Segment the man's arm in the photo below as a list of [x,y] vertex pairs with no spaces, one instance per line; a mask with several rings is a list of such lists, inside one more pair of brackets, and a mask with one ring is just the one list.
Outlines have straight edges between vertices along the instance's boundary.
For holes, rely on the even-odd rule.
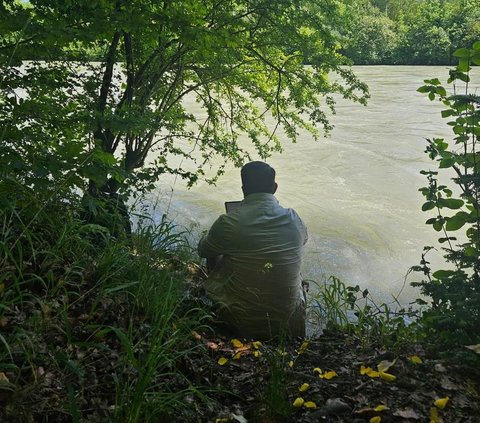
[[208,258],[217,256],[223,254],[228,254],[229,247],[231,247],[233,228],[232,218],[226,215],[221,215],[213,224],[209,231],[200,240],[198,246],[198,252],[201,257],[206,257]]

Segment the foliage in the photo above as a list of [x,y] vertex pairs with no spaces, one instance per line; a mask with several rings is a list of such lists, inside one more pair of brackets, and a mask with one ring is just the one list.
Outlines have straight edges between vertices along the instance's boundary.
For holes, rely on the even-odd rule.
[[[10,0],[2,3],[0,46],[1,79],[0,118],[2,125],[0,163],[3,173],[37,189],[48,190],[54,179],[64,191],[81,190],[98,199],[105,192],[148,190],[165,173],[179,174],[192,184],[200,177],[213,181],[222,171],[225,160],[240,165],[253,153],[265,159],[271,152],[281,150],[279,131],[294,142],[304,129],[318,139],[321,126],[327,133],[331,128],[325,113],[333,109],[333,94],[364,102],[366,89],[344,65],[345,59],[339,54],[335,28],[341,24],[341,7],[335,0],[292,0],[166,1],[137,0],[56,2],[40,0],[21,3]],[[97,204],[87,197],[84,203],[92,210]]]
[[[181,416],[187,422],[193,415],[183,398],[190,395],[200,402],[208,401],[206,394],[183,374],[180,364],[186,356],[195,357],[197,347],[189,345],[192,328],[201,329],[208,314],[186,302],[185,280],[189,277],[188,254],[182,235],[172,231],[172,225],[163,220],[157,227],[140,225],[129,243],[116,240],[104,227],[84,223],[76,217],[77,203],[52,198],[45,204],[42,195],[13,180],[0,181],[0,369],[3,379],[0,383],[1,421],[127,421],[131,422],[168,420]],[[173,393],[168,387],[173,379],[178,389]]]
[[427,65],[452,64],[456,59],[451,53],[463,45],[469,45],[480,37],[480,0],[346,0],[350,24],[339,29],[345,37],[344,44],[344,52],[356,64],[404,64]]
[[378,343],[384,346],[397,347],[423,337],[416,323],[418,313],[411,308],[405,309],[395,300],[392,305],[384,303],[377,305],[371,296],[368,290],[361,290],[359,286],[348,286],[336,277],[332,276],[322,285],[317,283],[312,298],[310,308],[310,314],[315,317],[319,324],[330,329],[338,329],[359,336],[365,345]]
[[[424,280],[413,285],[421,287],[422,293],[431,298],[431,309],[425,312],[423,320],[427,328],[439,331],[438,340],[453,345],[461,343],[478,343],[480,336],[478,330],[480,323],[480,157],[478,149],[480,130],[480,98],[469,91],[470,72],[472,65],[480,65],[480,42],[476,42],[471,49],[461,48],[453,53],[459,60],[459,65],[450,71],[450,76],[447,82],[453,86],[453,93],[447,91],[438,79],[426,80],[424,85],[417,90],[428,95],[430,101],[438,100],[446,107],[442,112],[442,117],[448,119],[447,123],[452,129],[454,135],[451,144],[440,138],[429,139],[426,151],[431,159],[438,163],[438,170],[421,171],[428,179],[428,186],[420,189],[426,200],[422,207],[424,211],[435,211],[435,217],[429,218],[426,223],[442,235],[438,240],[443,245],[444,257],[450,267],[432,272],[424,253],[421,266],[416,266],[415,270],[422,271],[425,276]],[[453,185],[452,189],[438,181],[442,173],[452,177]],[[425,247],[427,251],[433,247]]]

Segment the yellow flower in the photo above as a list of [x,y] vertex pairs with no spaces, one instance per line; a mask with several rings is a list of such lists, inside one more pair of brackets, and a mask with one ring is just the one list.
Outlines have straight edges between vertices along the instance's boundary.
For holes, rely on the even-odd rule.
[[243,347],[243,343],[240,340],[236,339],[232,339],[231,341],[232,345],[236,348],[241,348]]
[[228,361],[229,360],[224,357],[220,357],[217,362],[218,364],[222,366],[226,364]]
[[303,398],[299,397],[298,397],[294,400],[293,405],[294,407],[298,408],[302,407],[305,402]]
[[381,417],[379,416],[374,416],[376,417],[372,417],[369,421],[369,423],[380,423],[381,421]]
[[307,391],[310,385],[308,383],[304,383],[299,387],[299,391],[302,392],[303,392]]
[[422,359],[418,356],[416,355],[412,355],[414,356],[409,357],[409,359],[412,363],[416,364],[420,364],[422,363]]
[[434,405],[438,408],[440,409],[444,409],[449,401],[449,397],[447,396],[448,397],[438,399],[434,401]]
[[307,408],[315,408],[317,407],[315,402],[311,401],[307,401],[304,403],[304,407]]

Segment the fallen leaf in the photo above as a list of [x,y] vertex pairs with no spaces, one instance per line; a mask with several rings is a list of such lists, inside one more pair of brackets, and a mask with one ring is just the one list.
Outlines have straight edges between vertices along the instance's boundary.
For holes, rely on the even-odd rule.
[[304,403],[304,407],[307,408],[315,408],[317,407],[315,402],[311,401],[307,401]]
[[298,397],[294,400],[293,405],[295,408],[299,408],[302,407],[305,401],[304,400],[302,397]]
[[235,360],[239,360],[242,354],[240,352],[236,352],[233,356],[232,359]]
[[252,344],[255,349],[260,349],[260,348],[262,345],[263,344],[259,341],[254,341],[253,344]]
[[8,378],[5,374],[4,372],[0,372],[0,382],[5,382],[9,383],[9,379]]
[[421,358],[419,356],[415,355],[411,356],[410,355],[409,359],[412,363],[417,364],[421,364],[423,362]]
[[377,369],[379,373],[385,372],[391,367],[395,364],[396,360],[395,358],[393,361],[389,361],[385,360],[381,361],[377,366]]
[[404,419],[409,419],[418,420],[422,418],[411,408],[406,408],[404,409],[398,410],[393,413],[394,416],[401,417]]
[[434,401],[434,405],[438,408],[440,409],[444,409],[449,401],[449,397],[447,396],[448,397],[440,398]]
[[253,351],[253,356],[257,358],[258,358],[263,354],[259,351]]
[[321,374],[322,372],[323,371],[319,368],[317,367],[313,369],[313,373],[316,374]]
[[290,360],[288,364],[289,367],[292,368],[293,368],[294,362],[293,360]]
[[215,423],[227,423],[229,419],[227,418],[216,418],[215,421]]
[[369,421],[369,423],[377,423],[381,422],[381,417],[379,416],[376,416],[372,417]]
[[218,364],[222,366],[226,364],[228,361],[229,360],[224,357],[220,357],[217,362]]
[[377,406],[373,409],[373,411],[380,412],[388,409],[388,407],[382,404]]
[[308,347],[309,343],[309,341],[305,340],[304,340],[301,345],[298,351],[298,353],[299,355],[304,353]]
[[243,343],[239,340],[235,338],[231,340],[232,345],[236,348],[240,348],[244,347]]
[[321,379],[324,379],[329,380],[339,375],[334,371],[328,371],[323,374],[319,375]]
[[469,345],[464,347],[467,348],[473,351],[478,354],[480,354],[480,344],[475,344],[477,345]]
[[430,410],[430,423],[440,423],[441,421],[441,419],[439,417],[437,408],[433,407]]
[[239,414],[232,413],[231,416],[232,418],[240,423],[248,423],[247,419],[242,415],[237,415]]
[[302,392],[303,392],[307,391],[310,386],[308,383],[304,383],[299,387],[299,391]]
[[387,381],[392,382],[396,380],[396,376],[393,375],[388,373],[383,372],[379,372],[379,374],[380,378]]
[[209,348],[213,350],[217,350],[219,347],[220,346],[216,343],[211,341],[208,341],[206,344],[208,348]]

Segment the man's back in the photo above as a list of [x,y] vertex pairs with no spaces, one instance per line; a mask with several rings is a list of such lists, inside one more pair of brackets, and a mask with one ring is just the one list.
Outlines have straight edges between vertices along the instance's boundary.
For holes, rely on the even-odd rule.
[[279,334],[284,328],[292,335],[304,335],[303,294],[301,286],[300,271],[303,247],[307,239],[306,228],[294,210],[281,207],[273,195],[266,193],[253,193],[246,197],[239,208],[231,214],[220,216],[213,225],[208,234],[199,244],[199,252],[201,256],[210,257],[223,254],[223,262],[210,275],[206,284],[207,293],[223,306],[228,318],[241,335],[253,337],[268,337]]

